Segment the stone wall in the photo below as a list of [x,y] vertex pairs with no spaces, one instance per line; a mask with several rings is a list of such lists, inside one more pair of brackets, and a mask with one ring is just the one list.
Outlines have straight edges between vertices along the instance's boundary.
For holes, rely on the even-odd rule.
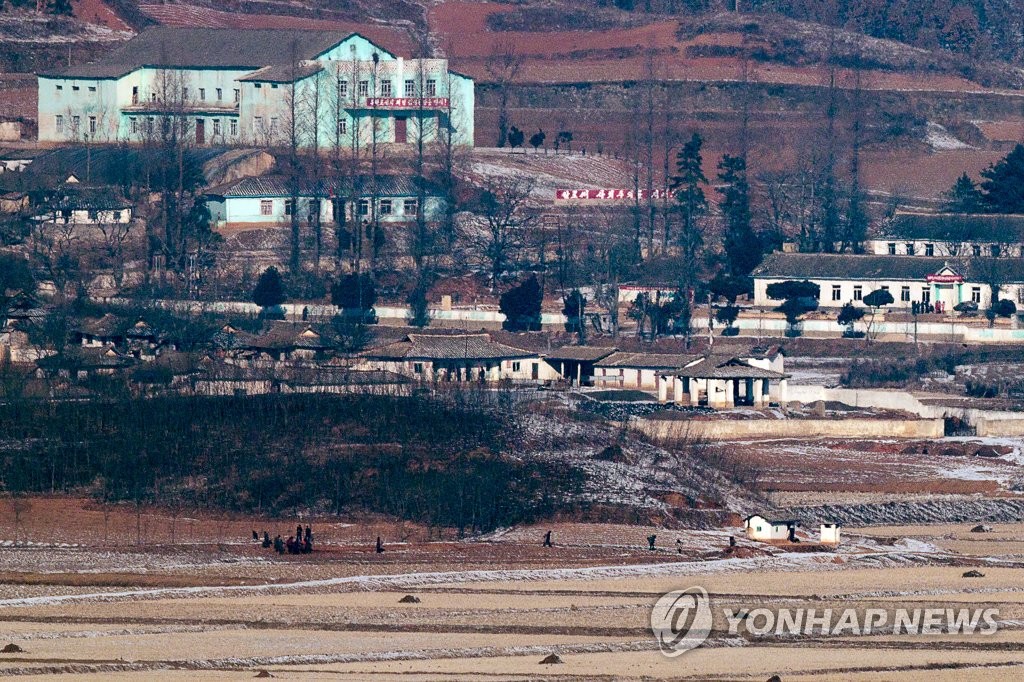
[[944,436],[944,423],[942,419],[921,419],[917,420],[897,419],[797,419],[775,420],[760,419],[738,420],[672,420],[638,419],[630,423],[631,427],[650,437],[668,439],[686,437],[717,441],[726,440],[754,440],[768,438],[807,438],[814,437],[935,439]]

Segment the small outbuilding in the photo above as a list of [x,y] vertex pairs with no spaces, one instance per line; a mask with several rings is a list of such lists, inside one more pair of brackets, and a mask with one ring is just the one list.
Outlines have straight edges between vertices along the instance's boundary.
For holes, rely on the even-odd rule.
[[841,538],[841,524],[837,523],[822,523],[820,527],[820,540],[821,544],[827,544],[836,545],[840,544]]
[[744,525],[747,537],[752,540],[761,541],[796,541],[795,531],[800,525],[799,520],[770,520],[756,513],[744,519]]

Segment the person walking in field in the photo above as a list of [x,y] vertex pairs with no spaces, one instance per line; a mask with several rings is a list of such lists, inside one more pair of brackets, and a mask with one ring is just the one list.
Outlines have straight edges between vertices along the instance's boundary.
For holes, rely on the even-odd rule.
[[545,547],[553,547],[552,538],[551,540],[552,535],[552,531],[548,530],[545,535],[543,545]]
[[381,537],[377,536],[376,544],[376,548],[375,552],[379,554],[384,552],[384,549]]
[[655,549],[656,535],[651,533],[647,538],[649,545],[649,549],[654,552]]

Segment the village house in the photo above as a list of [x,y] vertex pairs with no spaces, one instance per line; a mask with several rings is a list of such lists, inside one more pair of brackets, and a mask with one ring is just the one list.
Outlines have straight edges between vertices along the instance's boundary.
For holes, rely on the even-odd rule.
[[88,225],[93,226],[125,226],[130,225],[133,213],[133,205],[114,188],[105,186],[89,187],[80,186],[73,182],[66,183],[34,210],[33,220],[44,223],[72,226]]
[[[340,228],[355,222],[376,220],[382,223],[405,223],[415,221],[420,208],[420,191],[411,177],[386,175],[375,178],[365,177],[303,184],[295,194],[286,179],[280,176],[268,176],[248,178],[206,192],[206,202],[214,225],[220,228],[259,227],[289,224],[294,213],[302,223],[337,224]],[[443,212],[443,201],[435,190],[428,188],[422,209],[426,221],[436,220]]]
[[801,524],[796,520],[769,520],[757,513],[744,519],[744,526],[746,534],[749,539],[763,542],[778,541],[796,541],[796,530]]
[[288,362],[319,362],[328,359],[336,348],[334,337],[324,325],[297,324],[284,321],[274,321],[259,334],[253,334],[225,324],[211,339],[211,344],[221,357],[240,363],[260,364]]
[[658,393],[659,402],[691,406],[705,406],[720,409],[729,409],[741,406],[747,406],[759,409],[784,402],[786,398],[788,375],[765,367],[757,364],[758,359],[747,359],[736,357],[719,357],[709,356],[697,359],[678,369],[659,374]]
[[980,257],[1024,257],[1024,215],[932,213],[899,212],[882,226],[879,234],[865,241],[865,251],[870,254],[955,258]]
[[564,346],[562,347],[543,353],[546,362],[560,374],[563,380],[577,386],[592,384],[595,371],[595,363],[603,360],[618,350],[612,347],[576,346]]
[[481,382],[490,383],[506,380],[517,382],[541,382],[558,380],[558,373],[536,353],[515,348],[493,341],[489,334],[478,333],[474,334],[410,334],[402,340],[362,352],[362,362],[358,369],[374,369],[392,372],[427,382]]
[[822,523],[820,526],[820,543],[825,544],[838,545],[841,541],[841,531],[842,525],[838,523]]
[[624,388],[654,391],[658,389],[659,377],[661,373],[678,369],[700,359],[700,355],[646,353],[647,352],[627,352],[617,351],[593,363],[594,370],[593,381],[595,386],[607,388]]
[[48,354],[33,343],[29,335],[32,328],[37,327],[45,320],[47,312],[35,297],[23,291],[16,291],[9,297],[4,313],[4,321],[0,329],[0,363],[12,362],[17,363],[31,363]]
[[0,213],[9,213],[7,214],[19,213],[25,210],[29,207],[29,197],[26,192],[13,191],[0,194]]
[[[428,143],[448,137],[458,146],[473,146],[474,88],[473,79],[450,70],[446,58],[404,59],[356,33],[322,30],[181,28],[157,27],[145,31],[93,64],[57,66],[38,75],[38,139],[43,142],[143,143],[159,139],[173,124],[179,137],[190,145],[222,145],[278,146],[290,141],[294,131],[299,145],[348,148],[373,144],[413,145],[421,138]],[[322,103],[306,120],[293,120],[289,102],[308,102],[314,99]]]
[[753,273],[755,306],[775,307],[781,302],[767,297],[767,287],[774,283],[792,280],[809,281],[820,286],[819,304],[823,307],[838,308],[849,302],[856,306],[864,306],[863,298],[877,289],[889,290],[894,300],[889,308],[909,310],[915,304],[932,305],[937,312],[945,312],[964,302],[972,302],[982,309],[990,307],[993,283],[998,288],[1000,298],[1024,305],[1024,258],[1003,258],[957,259],[934,257],[783,253],[777,252],[768,255]]

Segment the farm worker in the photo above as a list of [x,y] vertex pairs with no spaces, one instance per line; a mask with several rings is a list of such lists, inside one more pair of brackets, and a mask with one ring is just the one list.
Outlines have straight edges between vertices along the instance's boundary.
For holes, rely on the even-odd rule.
[[649,548],[651,551],[655,550],[656,534],[652,534],[647,537],[647,539],[649,543]]
[[553,545],[551,538],[552,533],[549,529],[545,535],[543,545],[545,547],[552,547]]

